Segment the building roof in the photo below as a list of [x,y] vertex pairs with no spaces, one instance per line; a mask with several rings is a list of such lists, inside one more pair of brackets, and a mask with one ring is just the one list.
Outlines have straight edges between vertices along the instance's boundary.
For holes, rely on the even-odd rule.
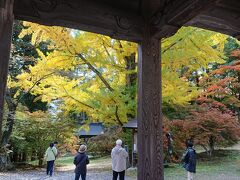
[[124,124],[123,127],[124,128],[137,129],[137,118],[132,118],[134,119],[131,119],[127,122],[129,123]]
[[90,123],[89,125],[89,129],[87,132],[85,129],[81,129],[81,130],[77,132],[77,136],[82,137],[91,137],[99,135],[104,133],[104,127],[102,123]]

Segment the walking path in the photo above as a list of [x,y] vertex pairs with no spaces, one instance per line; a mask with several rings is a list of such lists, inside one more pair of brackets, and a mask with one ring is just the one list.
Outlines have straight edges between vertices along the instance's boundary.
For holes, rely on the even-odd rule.
[[[53,177],[47,177],[45,174],[45,169],[32,170],[8,172],[0,172],[0,180],[74,180],[74,165],[70,165],[66,166],[57,168],[55,173],[54,173]],[[212,173],[205,169],[199,169],[195,176],[194,180],[240,180],[240,161],[235,161],[231,164],[223,164],[229,166],[224,168],[220,168],[216,171],[215,169]],[[111,180],[112,178],[111,167],[111,163],[110,159],[105,159],[97,163],[90,163],[88,166],[87,180]],[[187,179],[185,170],[181,169],[174,168],[174,171],[179,171],[172,173],[168,170],[170,172],[165,172],[165,180],[183,180]],[[127,175],[125,180],[137,180],[136,175],[136,170],[128,170]],[[232,149],[240,150],[240,143],[231,148]],[[135,174],[135,178],[134,175],[130,176],[131,174]],[[214,167],[209,166],[210,169]]]
[[[46,176],[44,168],[43,170],[25,171],[16,172],[10,173],[11,172],[4,173],[0,173],[0,180],[74,180],[74,174],[73,170],[63,171],[58,171],[54,173],[53,177]],[[90,170],[87,175],[87,180],[110,180],[112,179],[111,172],[109,171],[102,172],[98,172]],[[126,176],[126,180],[136,180],[135,178],[127,177]]]
[[[57,171],[54,175],[53,177],[46,176],[44,172],[44,170],[36,170],[32,171],[25,171],[9,173],[0,173],[0,180],[74,180],[74,175],[73,171]],[[227,174],[229,175],[224,174],[220,174],[215,176],[209,176],[202,174],[196,174],[195,178],[193,179],[198,180],[240,180],[240,177],[233,175]],[[89,171],[88,170],[87,179],[88,180],[112,180],[111,172],[108,171],[102,172],[91,171],[93,170]],[[183,180],[187,179],[186,175],[182,175],[184,176],[174,177],[165,177],[165,180]],[[137,180],[137,178],[135,178],[127,176],[125,180]]]

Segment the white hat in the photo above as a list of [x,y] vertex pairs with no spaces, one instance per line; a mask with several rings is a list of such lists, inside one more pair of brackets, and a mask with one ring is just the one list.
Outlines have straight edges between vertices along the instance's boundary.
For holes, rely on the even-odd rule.
[[79,153],[80,151],[81,153],[86,152],[87,148],[86,145],[81,145],[79,149]]
[[120,145],[122,145],[122,141],[123,140],[119,139],[116,141],[116,145],[122,146]]

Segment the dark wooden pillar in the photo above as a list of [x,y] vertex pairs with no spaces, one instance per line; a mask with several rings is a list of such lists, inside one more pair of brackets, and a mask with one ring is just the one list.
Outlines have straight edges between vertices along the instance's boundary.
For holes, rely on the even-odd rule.
[[163,169],[163,158],[162,135],[162,124],[161,101],[161,72],[160,49],[160,40],[153,37],[150,32],[150,26],[146,25],[144,32],[144,36],[142,41],[139,45],[138,56],[139,54],[138,67],[138,130],[138,180],[164,180]]
[[13,15],[13,0],[0,0],[0,138],[1,140],[2,132],[3,110],[4,102],[4,98],[6,86],[8,72],[8,68],[10,52],[12,35],[12,29],[14,16]]

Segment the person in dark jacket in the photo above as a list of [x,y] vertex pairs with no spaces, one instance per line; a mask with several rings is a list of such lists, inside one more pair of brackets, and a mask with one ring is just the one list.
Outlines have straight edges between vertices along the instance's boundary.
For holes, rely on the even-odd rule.
[[75,180],[79,180],[80,177],[80,175],[82,180],[86,180],[87,166],[88,163],[89,165],[89,160],[87,155],[86,154],[87,147],[85,145],[81,145],[79,149],[79,151],[75,157],[74,160],[74,164],[76,165],[75,172]]
[[189,140],[188,142],[187,140],[187,147],[186,151],[184,155],[183,162],[184,160],[184,167],[188,174],[188,180],[193,180],[193,173],[196,173],[196,152],[193,147],[193,142]]

